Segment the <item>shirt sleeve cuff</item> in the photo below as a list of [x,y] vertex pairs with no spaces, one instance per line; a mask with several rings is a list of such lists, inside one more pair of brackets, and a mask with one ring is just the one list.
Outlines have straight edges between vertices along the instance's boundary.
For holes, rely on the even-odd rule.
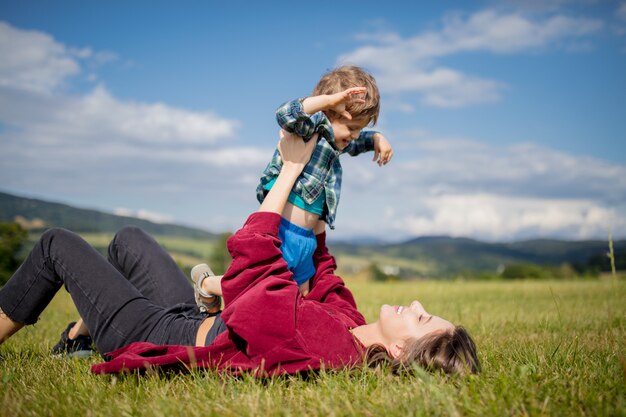
[[302,103],[307,97],[303,97],[286,102],[278,108],[276,114],[279,124],[283,124],[304,119],[311,117],[306,112],[305,114]]
[[305,142],[309,141],[315,132],[316,126],[319,122],[316,118],[318,114],[310,115],[305,112],[302,104],[306,97],[297,99],[287,102],[280,106],[276,113],[276,118],[279,126],[289,132],[294,133],[303,138]]
[[373,151],[374,149],[374,135],[379,132],[375,131],[362,131],[359,137],[359,139],[364,146],[366,151]]
[[311,116],[304,112],[303,106],[303,102],[306,97],[302,97],[289,102],[289,115],[294,119],[299,120],[303,118],[307,118]]

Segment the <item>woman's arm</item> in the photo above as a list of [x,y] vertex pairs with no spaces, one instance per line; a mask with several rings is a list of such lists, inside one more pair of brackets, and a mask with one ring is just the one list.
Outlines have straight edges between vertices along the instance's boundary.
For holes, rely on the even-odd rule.
[[283,162],[283,166],[274,184],[266,196],[258,211],[261,212],[270,212],[282,214],[288,196],[296,180],[310,159],[311,155],[316,144],[317,135],[314,135],[314,140],[307,142],[302,141],[299,137],[291,133],[281,130],[278,148]]
[[365,324],[365,319],[357,309],[355,300],[350,290],[346,287],[344,281],[338,276],[334,274],[337,266],[334,257],[330,254],[326,245],[326,233],[322,229],[320,233],[316,233],[317,243],[317,247],[314,253],[313,258],[316,269],[314,277],[309,281],[310,287],[310,291],[306,299],[332,305],[340,309],[345,314],[351,317],[356,324]]
[[[305,143],[297,136],[281,129],[278,149],[284,162],[283,167],[274,185],[259,208],[258,212],[281,214],[286,203],[289,193],[302,170],[310,158],[315,145],[315,140]],[[202,288],[206,293],[223,296],[222,285],[222,276],[211,276],[202,281]],[[246,249],[255,251],[260,242],[257,242]],[[250,223],[246,221],[246,226]],[[245,280],[239,279],[240,282]]]
[[250,215],[243,226],[227,242],[229,251],[234,259],[220,282],[225,306],[221,316],[229,330],[230,337],[246,346],[245,353],[250,356],[264,354],[292,339],[296,331],[296,321],[294,316],[299,298],[297,285],[282,256],[281,247],[282,241],[277,237],[281,216],[288,194],[315,147],[315,141],[304,142],[296,136],[282,131],[278,148],[284,161],[284,165],[275,183],[257,212]]

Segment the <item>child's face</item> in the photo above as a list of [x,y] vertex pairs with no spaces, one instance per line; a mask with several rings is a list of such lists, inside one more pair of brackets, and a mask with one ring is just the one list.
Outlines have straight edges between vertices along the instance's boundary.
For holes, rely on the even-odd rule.
[[342,150],[348,146],[351,141],[358,138],[362,129],[368,125],[369,121],[367,118],[355,118],[351,120],[344,117],[338,117],[331,120],[336,145],[338,149]]

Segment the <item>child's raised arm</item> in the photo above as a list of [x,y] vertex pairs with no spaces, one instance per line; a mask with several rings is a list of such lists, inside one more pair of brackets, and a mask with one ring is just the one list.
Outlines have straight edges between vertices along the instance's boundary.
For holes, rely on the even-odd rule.
[[365,103],[364,99],[358,96],[367,92],[367,87],[352,87],[341,92],[329,95],[323,95],[307,97],[303,100],[302,105],[304,112],[308,114],[313,114],[321,111],[325,111],[329,110],[334,112],[338,115],[351,121],[352,117],[351,115],[346,109],[346,104],[352,101],[359,103]]
[[276,112],[276,118],[280,127],[289,133],[293,133],[303,138],[305,142],[309,141],[315,132],[317,127],[325,118],[321,111],[331,111],[351,120],[352,116],[346,111],[346,105],[351,102],[360,103],[364,102],[364,99],[357,96],[366,92],[366,87],[354,87],[335,94],[313,96],[302,99],[298,99],[286,102],[279,107]]

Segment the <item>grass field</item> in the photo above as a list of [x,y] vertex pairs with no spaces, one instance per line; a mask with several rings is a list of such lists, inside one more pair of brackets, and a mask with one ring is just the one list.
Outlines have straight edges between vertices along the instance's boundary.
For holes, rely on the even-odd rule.
[[599,281],[541,282],[443,282],[439,281],[386,283],[348,282],[367,320],[375,319],[380,303],[405,303],[415,298],[420,299],[428,310],[467,327],[476,339],[483,368],[481,375],[463,378],[447,378],[422,372],[414,376],[394,376],[384,371],[366,370],[321,373],[309,379],[290,377],[259,380],[225,377],[209,371],[195,371],[189,374],[151,374],[143,376],[98,376],[90,374],[89,365],[99,359],[54,359],[47,353],[67,323],[76,316],[67,292],[59,293],[36,326],[26,328],[0,347],[0,416],[249,416],[256,415],[303,416],[307,415],[324,416],[501,415],[609,416],[626,415],[626,282],[608,279]]

